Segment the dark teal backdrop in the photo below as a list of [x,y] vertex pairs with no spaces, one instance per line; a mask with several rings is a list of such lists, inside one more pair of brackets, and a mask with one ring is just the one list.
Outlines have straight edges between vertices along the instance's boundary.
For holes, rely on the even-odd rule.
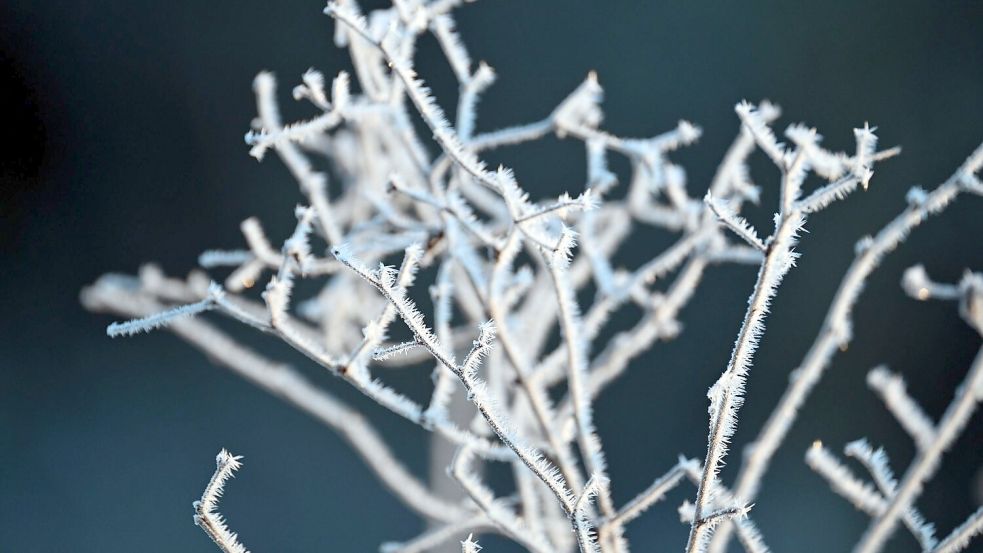
[[[263,552],[372,551],[380,541],[412,537],[421,524],[386,493],[336,435],[218,368],[165,332],[113,342],[103,332],[110,318],[84,313],[76,301],[80,288],[105,271],[135,271],[142,261],[157,260],[170,273],[185,274],[202,249],[239,245],[238,221],[259,215],[275,237],[285,233],[298,189],[275,158],[257,165],[241,140],[254,111],[250,80],[261,68],[277,71],[292,118],[309,114],[285,94],[310,65],[333,74],[349,62],[331,43],[332,26],[318,1],[4,1],[0,7],[0,53],[4,95],[0,209],[0,550],[14,552],[214,551],[191,519],[191,505],[211,471],[214,454],[223,445],[246,458],[222,508],[251,550]],[[646,135],[669,129],[682,117],[704,126],[702,141],[675,157],[689,170],[690,194],[700,195],[738,127],[732,108],[738,100],[769,98],[785,108],[781,126],[801,120],[818,127],[832,148],[850,148],[853,128],[870,120],[885,145],[903,144],[904,156],[880,165],[870,190],[814,218],[800,248],[803,258],[780,292],[756,363],[736,440],[739,447],[755,434],[811,342],[858,237],[877,229],[904,206],[904,193],[913,183],[930,187],[946,178],[983,137],[983,4],[976,2],[645,2],[484,0],[459,10],[459,26],[474,56],[495,66],[500,79],[481,102],[479,129],[540,118],[595,68],[606,91],[606,127],[619,134]],[[907,376],[913,394],[937,417],[981,343],[947,305],[920,304],[904,297],[898,285],[902,269],[919,260],[941,278],[956,280],[965,267],[983,271],[983,198],[969,198],[923,228],[873,278],[857,313],[855,343],[836,360],[793,431],[753,512],[768,542],[777,551],[845,551],[868,522],[802,464],[803,451],[817,437],[837,448],[862,435],[887,446],[898,471],[911,459],[913,445],[863,384],[867,368],[884,361]],[[683,454],[702,457],[706,436],[706,390],[725,365],[754,276],[748,267],[714,270],[684,315],[685,333],[675,342],[660,345],[599,399],[597,422],[609,454],[617,502],[624,502]],[[945,533],[978,505],[983,451],[983,416],[977,416],[918,505]],[[509,163],[536,198],[582,184],[581,147],[549,140],[532,148],[503,152],[492,161]],[[686,537],[674,508],[693,491],[687,488],[628,528],[637,551],[679,551]],[[413,469],[423,470],[428,437],[321,376],[318,381],[366,410]],[[454,86],[432,43],[420,51],[420,70],[444,106],[452,109]],[[766,186],[765,206],[774,198],[775,175],[765,163],[755,163],[755,177]],[[400,387],[419,391],[429,382],[423,372],[398,379]],[[650,257],[651,242],[633,241],[625,260]],[[274,354],[306,366],[282,348],[245,333]],[[915,551],[914,542],[901,532],[890,551]],[[488,538],[486,551],[514,551],[513,546]],[[768,225],[770,207],[751,216],[760,226]],[[724,476],[730,479],[739,460],[735,454]]]

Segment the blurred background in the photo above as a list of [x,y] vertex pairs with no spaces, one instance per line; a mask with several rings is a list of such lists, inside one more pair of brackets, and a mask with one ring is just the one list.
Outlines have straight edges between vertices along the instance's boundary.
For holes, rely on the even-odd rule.
[[[381,541],[411,538],[422,523],[391,498],[337,435],[218,367],[165,331],[118,341],[104,336],[109,317],[83,312],[78,290],[106,271],[135,272],[144,261],[156,261],[170,274],[185,275],[203,249],[240,246],[239,221],[258,215],[276,240],[289,231],[298,188],[274,156],[261,164],[249,157],[242,138],[255,111],[250,80],[262,68],[276,71],[288,120],[313,114],[287,95],[311,65],[330,75],[348,66],[348,58],[331,43],[333,26],[319,1],[5,1],[0,4],[0,58],[4,109],[0,169],[0,551],[215,551],[192,521],[192,508],[222,446],[245,456],[245,466],[222,507],[247,546],[256,552],[373,551]],[[983,137],[983,2],[678,3],[484,1],[458,9],[458,25],[473,57],[492,64],[500,77],[479,105],[479,131],[539,119],[595,68],[606,91],[606,128],[620,135],[652,136],[686,118],[704,127],[700,142],[673,157],[688,170],[690,195],[701,196],[738,127],[733,104],[769,98],[784,108],[778,129],[799,120],[818,127],[830,149],[853,148],[852,127],[875,124],[883,146],[903,144],[903,156],[879,165],[870,189],[813,218],[799,248],[804,256],[779,293],[753,372],[735,443],[738,449],[756,434],[817,332],[858,238],[879,228],[904,207],[904,193],[915,183],[930,188],[948,177]],[[774,551],[847,551],[867,526],[867,518],[834,493],[801,460],[817,437],[836,450],[861,435],[886,446],[898,473],[911,461],[914,446],[864,383],[867,370],[882,361],[905,375],[912,393],[934,417],[940,416],[981,343],[950,305],[914,302],[898,286],[903,268],[920,261],[940,280],[956,281],[966,267],[983,271],[983,198],[963,198],[942,217],[928,222],[875,274],[857,310],[855,341],[837,357],[776,460],[753,514]],[[706,390],[726,364],[755,275],[748,266],[713,269],[682,317],[684,332],[675,342],[660,343],[597,401],[597,424],[607,450],[617,504],[629,499],[683,454],[703,458],[706,438]],[[918,504],[944,535],[980,504],[983,416],[977,415]],[[490,160],[511,165],[535,199],[583,185],[583,147],[551,139],[535,146],[503,151]],[[356,396],[324,373],[308,371],[318,382],[365,411],[417,473],[425,472],[429,436]],[[687,535],[674,509],[694,491],[686,485],[627,529],[636,551],[682,550]],[[419,70],[451,113],[456,87],[433,42],[424,42],[418,58]],[[759,155],[751,176],[766,189],[761,208],[748,213],[759,228],[768,230],[778,176]],[[647,260],[660,239],[631,241],[624,262]],[[242,333],[270,353],[310,370],[309,364],[259,336]],[[427,371],[394,380],[402,390],[426,389]],[[899,530],[888,550],[916,551],[911,535]],[[514,546],[488,537],[486,551],[515,551]],[[731,480],[740,460],[735,453],[723,479]]]

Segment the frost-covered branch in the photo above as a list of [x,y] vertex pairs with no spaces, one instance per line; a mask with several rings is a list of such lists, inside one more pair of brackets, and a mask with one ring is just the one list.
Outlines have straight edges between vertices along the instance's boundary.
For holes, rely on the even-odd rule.
[[574,528],[577,535],[578,543],[582,553],[596,553],[600,551],[600,547],[595,538],[588,516],[588,509],[591,499],[599,496],[602,487],[606,485],[604,478],[595,474],[589,480],[580,496],[576,499],[574,511]]
[[[712,501],[719,468],[727,452],[728,444],[736,428],[738,411],[743,403],[745,383],[759,339],[764,331],[764,321],[770,305],[784,276],[794,265],[798,255],[793,251],[806,217],[790,204],[782,205],[776,216],[776,230],[765,244],[767,254],[759,270],[757,281],[748,303],[747,311],[726,369],[707,394],[710,399],[710,427],[706,457],[694,507],[695,511],[687,548],[688,553],[703,551],[709,542],[709,537],[714,525],[703,523],[706,506]],[[797,162],[784,163],[784,151],[775,141],[770,129],[745,103],[737,107],[739,113],[759,144],[784,171],[782,186],[783,197],[794,198],[801,183],[795,169]],[[800,158],[801,154],[797,154],[794,159]]]
[[953,530],[951,534],[944,539],[936,548],[932,550],[932,553],[957,553],[966,549],[972,540],[983,533],[983,506],[970,516],[969,516],[965,522]]
[[710,208],[720,221],[751,246],[760,251],[765,251],[766,247],[759,237],[756,232],[745,219],[737,215],[719,201],[715,201],[709,190],[704,201]]
[[218,511],[218,503],[223,494],[225,484],[241,466],[240,460],[242,456],[234,456],[223,448],[216,457],[216,470],[206,486],[200,499],[194,503],[195,514],[194,521],[215,543],[225,553],[250,553],[238,540],[237,534],[229,529],[223,517]]
[[915,442],[919,449],[925,449],[935,438],[935,424],[916,401],[907,394],[903,378],[899,375],[893,374],[884,366],[874,367],[868,374],[867,379],[868,386],[880,395],[886,406]]
[[[855,458],[868,470],[881,494],[886,498],[891,498],[896,494],[897,482],[891,469],[886,452],[881,448],[874,450],[864,439],[848,443],[844,450],[847,455]],[[924,517],[913,504],[903,515],[903,521],[917,539],[923,551],[931,550],[937,542],[934,533],[934,526],[926,522]]]
[[[273,395],[280,398],[336,431],[350,443],[366,464],[396,496],[422,515],[435,520],[455,520],[465,515],[462,509],[435,496],[395,457],[386,443],[365,417],[324,390],[317,388],[296,370],[284,364],[277,363],[242,345],[213,325],[200,319],[182,319],[167,328],[205,353],[213,360]],[[112,312],[132,316],[161,311],[162,305],[146,291],[139,290],[131,279],[107,275],[83,292],[83,303],[91,310]]]
[[193,316],[214,308],[217,297],[222,291],[212,286],[209,290],[209,296],[200,301],[176,307],[139,318],[120,323],[112,323],[105,330],[110,337],[128,336],[161,328],[169,325],[176,319]]
[[[351,56],[351,68],[332,79],[313,68],[300,75],[289,96],[313,113],[294,123],[282,121],[277,78],[265,71],[254,79],[257,115],[245,136],[249,151],[257,160],[274,151],[299,185],[303,204],[292,209],[293,231],[280,238],[266,232],[257,217],[244,220],[239,244],[219,244],[199,256],[200,269],[181,280],[147,265],[134,278],[108,274],[82,293],[86,307],[131,320],[108,326],[112,337],[159,329],[171,331],[219,364],[314,417],[343,437],[385,487],[428,525],[415,539],[385,542],[383,551],[418,552],[460,543],[464,552],[476,552],[479,532],[499,532],[531,551],[627,553],[625,526],[661,501],[684,477],[697,487],[695,502],[680,509],[691,530],[687,550],[722,552],[732,531],[750,553],[769,551],[748,513],[768,464],[836,349],[849,343],[851,311],[871,271],[916,227],[963,192],[978,193],[982,146],[951,179],[932,192],[913,188],[905,211],[872,238],[862,241],[817,339],[775,411],[750,449],[733,488],[719,479],[770,305],[798,255],[794,249],[808,216],[869,185],[874,164],[899,153],[897,148],[878,150],[873,127],[854,129],[856,147],[845,153],[827,150],[815,128],[789,125],[782,145],[772,128],[781,111],[769,102],[737,105],[738,133],[710,183],[693,182],[675,159],[677,149],[697,143],[703,130],[688,121],[639,137],[622,137],[604,127],[604,91],[596,71],[532,121],[519,121],[498,129],[482,129],[478,106],[498,78],[494,70],[469,51],[454,19],[462,0],[400,0],[365,12],[356,0],[338,0],[324,10],[334,20],[334,42]],[[608,387],[631,370],[646,370],[641,356],[684,332],[684,314],[707,275],[730,263],[759,267],[757,278],[728,363],[711,389],[705,462],[684,459],[618,510],[594,411]],[[574,142],[587,153],[583,180],[559,196],[541,197],[538,186],[523,187],[512,168],[486,166],[482,159],[503,146],[519,148],[548,137]],[[404,466],[364,415],[335,398],[330,388],[347,385],[372,403],[431,435],[429,481]],[[850,450],[872,473],[870,516],[904,521],[914,530],[924,527],[911,502],[931,470],[895,481],[877,452],[856,446]],[[925,455],[938,451],[954,416],[935,424],[886,370],[874,370],[868,380]],[[962,317],[983,333],[983,277],[969,272],[956,284],[937,283],[915,268],[904,279],[914,297],[958,300]],[[781,174],[774,230],[764,237],[744,219],[762,197],[749,168],[760,150]],[[321,382],[258,352],[210,318],[222,317],[251,329],[254,337],[284,343],[331,377]],[[435,98],[415,68],[421,40],[435,40],[457,85],[456,98]],[[395,385],[425,373],[434,380],[424,399]],[[650,238],[669,246],[651,250],[640,260],[624,255],[627,247]],[[980,524],[972,519],[943,545],[955,551]],[[484,475],[507,476],[509,488]],[[456,106],[453,123],[442,106]],[[810,174],[822,182],[809,191]],[[443,471],[457,451],[448,479]]]
[[[912,203],[875,235],[859,242],[855,259],[843,277],[818,335],[798,368],[793,371],[790,384],[753,442],[749,444],[737,479],[736,493],[747,500],[752,500],[756,497],[771,460],[793,424],[801,407],[821,377],[837,351],[846,348],[852,338],[852,313],[867,280],[886,255],[893,251],[930,216],[941,213],[964,191],[962,175],[977,173],[983,165],[983,144],[981,144],[951,177],[917,203]],[[726,526],[713,541],[710,553],[721,553],[730,535]]]
[[832,452],[825,448],[820,441],[816,441],[807,451],[805,459],[810,468],[825,478],[836,492],[848,500],[858,509],[872,516],[882,513],[886,508],[886,501],[873,485],[862,480],[840,462]]
[[699,460],[680,458],[679,462],[665,474],[656,479],[651,485],[621,508],[614,516],[606,521],[602,531],[608,526],[623,526],[638,517],[654,504],[659,501],[681,481],[686,475],[688,470],[692,471],[695,467],[699,467]]
[[525,522],[516,516],[504,503],[501,499],[495,498],[493,492],[481,483],[480,478],[471,470],[471,462],[474,454],[466,448],[461,448],[458,453],[450,468],[451,474],[460,484],[478,507],[503,533],[533,552],[546,553],[550,551],[550,546],[543,538],[530,532]]
[[919,451],[901,481],[886,510],[875,518],[854,551],[858,553],[872,553],[880,550],[900,519],[923,490],[925,484],[939,468],[942,456],[961,433],[970,417],[975,411],[983,395],[983,349],[981,349],[969,370],[967,376],[957,391],[956,395],[938,424],[935,437],[923,450]]

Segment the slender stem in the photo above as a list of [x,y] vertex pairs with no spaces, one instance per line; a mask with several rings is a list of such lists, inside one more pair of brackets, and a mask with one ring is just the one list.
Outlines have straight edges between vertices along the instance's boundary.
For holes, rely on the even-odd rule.
[[601,528],[602,533],[612,526],[623,526],[636,518],[644,512],[652,505],[660,500],[686,476],[686,465],[699,462],[695,460],[679,460],[681,461],[662,476],[656,479],[651,485],[621,508],[613,517],[607,520]]
[[518,348],[518,343],[513,337],[499,295],[496,293],[501,276],[517,249],[518,233],[512,232],[492,272],[489,284],[487,307],[492,317],[496,322],[499,339],[509,361],[516,373],[516,378],[525,393],[541,431],[555,454],[558,467],[574,493],[579,493],[583,487],[583,478],[566,444],[562,443],[553,427],[555,419],[554,412],[549,403],[549,398],[541,387],[536,386],[531,377],[529,368]]
[[711,390],[711,421],[706,458],[695,504],[695,512],[687,547],[687,553],[700,552],[706,545],[712,526],[701,522],[715,483],[718,470],[727,449],[726,443],[736,428],[736,414],[743,402],[743,386],[760,336],[764,330],[763,324],[768,312],[768,307],[784,275],[792,266],[794,255],[791,250],[797,242],[796,235],[804,221],[802,214],[794,210],[782,214],[778,227],[768,246],[768,252],[761,266],[745,317],[726,370]]
[[[574,292],[564,268],[553,262],[547,262],[551,274],[559,308],[561,330],[566,343],[568,363],[568,381],[575,420],[578,428],[577,439],[585,465],[595,481],[607,481],[606,469],[600,440],[594,427],[587,369],[587,344],[581,335],[581,322]],[[597,485],[595,491],[601,511],[605,518],[613,517],[615,513],[613,503],[608,486]],[[606,545],[616,553],[622,550],[620,535],[616,530]]]

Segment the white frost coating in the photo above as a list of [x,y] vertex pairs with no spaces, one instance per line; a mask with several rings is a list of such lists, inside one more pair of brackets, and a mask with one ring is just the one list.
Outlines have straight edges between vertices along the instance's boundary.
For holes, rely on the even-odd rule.
[[883,496],[870,484],[861,480],[856,476],[836,458],[834,454],[817,441],[808,450],[805,457],[806,463],[815,471],[826,479],[834,490],[848,500],[858,509],[872,515],[882,513],[886,507],[886,502]]
[[786,150],[784,145],[778,142],[766,118],[759,109],[747,102],[742,102],[734,108],[746,128],[754,139],[758,146],[773,162],[777,166],[781,168],[787,167]]
[[198,302],[174,308],[141,318],[118,323],[111,323],[106,330],[108,336],[113,337],[134,335],[143,332],[148,332],[169,325],[174,319],[193,316],[214,308],[214,301],[210,298]]
[[944,539],[936,548],[932,550],[932,553],[957,553],[966,549],[973,538],[983,533],[983,506],[974,513],[962,524],[953,530],[951,534]]
[[465,541],[461,542],[462,548],[462,553],[477,553],[483,549],[477,542],[473,540],[473,535],[469,535]]
[[[581,454],[584,458],[587,470],[591,472],[594,485],[593,495],[597,496],[604,517],[613,517],[615,512],[612,500],[606,484],[609,480],[606,474],[607,468],[600,440],[593,422],[593,411],[588,384],[588,375],[587,342],[582,337],[582,323],[573,288],[569,281],[565,263],[548,262],[559,305],[561,330],[566,343],[568,374],[568,381],[575,419],[578,429],[576,433]],[[577,520],[583,515],[574,514],[582,551],[587,547],[586,535],[583,524]],[[620,542],[622,538],[617,531],[611,536],[614,541]],[[611,549],[615,551],[621,551],[623,546],[612,544]],[[580,499],[587,495],[587,487]]]
[[206,486],[200,499],[194,503],[195,514],[194,521],[215,543],[225,553],[250,553],[238,540],[237,534],[229,529],[223,517],[218,511],[218,503],[223,494],[225,484],[241,466],[240,460],[242,456],[234,456],[223,448],[216,457],[216,470]]
[[[844,281],[816,344],[793,378],[790,389],[746,457],[734,493],[717,475],[734,432],[765,317],[783,277],[795,263],[798,234],[809,216],[868,183],[876,163],[899,153],[897,148],[877,151],[873,127],[856,128],[850,153],[826,150],[816,129],[798,124],[787,127],[788,146],[779,144],[771,128],[780,110],[767,102],[737,106],[740,129],[709,186],[689,178],[673,152],[698,141],[702,129],[684,119],[667,131],[640,137],[619,137],[604,129],[603,92],[595,71],[541,118],[496,130],[480,129],[479,104],[497,73],[468,52],[454,22],[459,0],[396,0],[389,6],[363,11],[355,0],[341,0],[325,10],[335,19],[335,41],[349,51],[352,69],[331,79],[314,68],[301,74],[289,91],[311,113],[296,124],[282,121],[276,79],[266,71],[254,79],[257,113],[246,139],[256,158],[275,151],[300,186],[303,206],[293,210],[297,223],[289,236],[268,236],[255,217],[242,222],[243,245],[203,252],[201,267],[225,272],[222,288],[201,270],[179,280],[148,264],[136,278],[108,275],[82,294],[87,307],[135,320],[109,327],[113,335],[164,327],[203,351],[212,359],[339,432],[398,500],[426,521],[427,530],[412,540],[385,543],[385,551],[421,552],[494,531],[536,552],[627,552],[624,529],[684,478],[697,485],[696,501],[682,511],[690,520],[690,550],[720,552],[733,532],[747,552],[768,552],[760,533],[745,513],[800,406],[836,350],[851,340],[850,311],[873,268],[916,226],[964,192],[979,193],[980,148],[949,181],[934,191],[909,194],[907,210],[880,233],[857,243],[857,259]],[[594,400],[628,370],[647,370],[633,363],[660,341],[672,340],[685,330],[685,311],[705,277],[724,263],[759,266],[758,279],[729,363],[711,390],[706,462],[682,460],[634,499],[616,508],[594,419]],[[586,175],[557,198],[532,197],[509,167],[488,168],[481,159],[494,149],[550,138],[579,142],[586,150]],[[323,390],[340,383],[434,436],[427,482],[400,463],[365,418]],[[245,346],[203,319],[210,311],[288,345],[334,377],[313,381]],[[459,85],[453,125],[415,70],[415,52],[429,33],[435,39]],[[958,302],[962,317],[983,332],[983,277],[969,272],[958,284],[937,284],[915,271],[906,280],[910,292]],[[742,219],[763,195],[748,165],[758,149],[772,160],[782,177],[774,231],[763,237]],[[881,393],[926,454],[944,435],[889,378]],[[882,457],[857,445],[850,449],[874,474],[881,508],[871,516],[890,515],[891,502],[905,499],[907,480],[895,483]],[[393,386],[389,372],[420,365],[433,370],[434,385],[427,404]],[[656,234],[670,245],[639,264],[622,265],[626,246]],[[496,499],[483,479],[486,471],[511,478],[516,493]],[[468,464],[457,480],[442,477],[455,447]],[[916,531],[926,528],[909,502],[894,516]],[[975,521],[945,545],[962,544],[974,534]],[[503,472],[487,464],[508,462]],[[804,191],[814,175],[821,183]],[[476,551],[474,538],[461,546]]]
[[580,496],[577,498],[574,509],[573,522],[575,531],[577,535],[579,547],[582,552],[599,553],[600,549],[598,542],[595,538],[588,514],[588,509],[591,499],[599,495],[602,487],[606,485],[605,477],[596,474],[592,475]]
[[[893,497],[897,487],[897,482],[891,469],[887,455],[883,448],[873,449],[866,440],[862,439],[847,444],[844,451],[848,456],[855,458],[864,465],[873,478],[876,485],[882,494],[887,498]],[[923,516],[915,506],[911,506],[903,516],[904,523],[918,540],[923,551],[931,550],[937,543],[935,536],[934,526],[926,522]]]
[[214,283],[209,284],[207,297],[200,301],[180,306],[142,317],[119,323],[111,323],[106,330],[109,337],[128,336],[165,327],[180,319],[193,316],[215,308],[224,294],[220,286]]
[[750,245],[755,248],[761,251],[765,251],[765,245],[758,236],[756,232],[745,219],[736,214],[727,206],[713,198],[709,190],[704,200],[719,220]]

